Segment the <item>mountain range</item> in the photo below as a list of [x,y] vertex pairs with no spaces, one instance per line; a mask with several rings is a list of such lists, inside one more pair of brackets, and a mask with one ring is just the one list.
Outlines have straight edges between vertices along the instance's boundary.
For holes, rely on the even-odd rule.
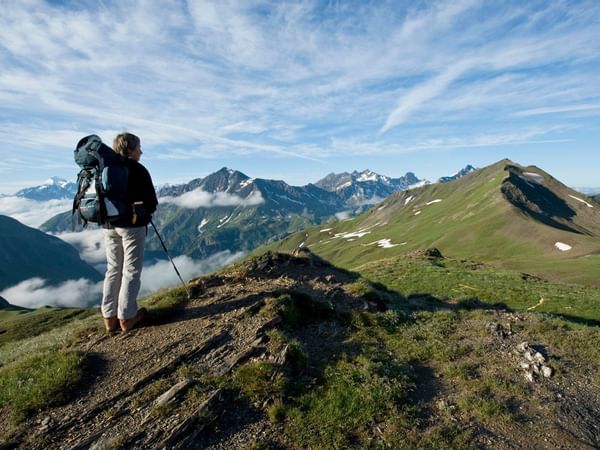
[[345,172],[337,174],[332,173],[315,183],[316,186],[330,192],[335,192],[348,206],[357,207],[376,204],[393,193],[417,186],[425,181],[417,178],[414,173],[408,172],[403,177],[397,178],[392,178],[380,175],[368,170],[361,172],[355,171],[351,173]]
[[[382,176],[370,171],[336,174],[331,174],[314,184],[296,187],[279,180],[254,179],[236,170],[223,168],[207,177],[194,179],[185,184],[164,186],[158,190],[159,206],[153,218],[169,250],[175,255],[188,255],[195,258],[203,258],[222,251],[250,251],[262,244],[280,239],[294,232],[311,225],[351,216],[361,212],[370,204],[379,202],[390,194],[423,182],[412,173],[396,179]],[[73,226],[73,216],[68,212],[54,217],[41,226],[42,230],[53,233],[72,230]],[[162,257],[162,246],[150,230],[147,248],[148,256]]]

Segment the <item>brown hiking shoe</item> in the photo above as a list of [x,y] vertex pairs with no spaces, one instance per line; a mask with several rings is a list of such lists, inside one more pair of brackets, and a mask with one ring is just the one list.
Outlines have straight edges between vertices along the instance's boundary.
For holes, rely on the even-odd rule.
[[105,327],[107,332],[110,333],[117,331],[119,327],[119,321],[117,317],[115,316],[116,317],[103,318]]
[[125,320],[120,320],[120,326],[123,331],[126,332],[130,331],[137,324],[145,317],[146,313],[146,309],[144,308],[139,308],[136,314],[133,318]]

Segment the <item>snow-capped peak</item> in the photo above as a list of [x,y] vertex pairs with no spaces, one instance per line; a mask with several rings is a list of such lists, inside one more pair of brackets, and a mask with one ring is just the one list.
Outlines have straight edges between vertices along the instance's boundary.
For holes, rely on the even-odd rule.
[[379,176],[375,173],[369,170],[364,170],[356,179],[356,180],[361,182],[368,181],[377,181]]
[[77,184],[73,182],[69,182],[59,177],[52,177],[45,181],[44,184],[20,190],[14,196],[19,197],[28,198],[33,200],[44,201],[56,199],[60,199],[73,198],[77,191]]
[[68,184],[67,180],[55,176],[48,179],[44,182],[43,186],[58,186],[62,188],[63,188]]

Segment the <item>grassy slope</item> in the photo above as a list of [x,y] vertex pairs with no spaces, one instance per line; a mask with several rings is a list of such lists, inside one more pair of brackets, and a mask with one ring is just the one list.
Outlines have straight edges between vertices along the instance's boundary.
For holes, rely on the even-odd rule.
[[445,259],[402,258],[396,257],[365,264],[355,269],[365,276],[407,296],[426,296],[452,302],[468,301],[474,299],[491,304],[502,304],[512,309],[534,311],[540,313],[549,313],[575,323],[600,324],[600,289],[573,284],[549,282],[517,272],[471,262]]
[[[357,312],[335,324],[330,316],[320,317],[281,299],[274,299],[276,307],[259,313],[279,313],[283,319],[282,327],[269,333],[268,346],[289,346],[289,361],[282,371],[265,361],[251,362],[240,368],[232,378],[217,382],[235,389],[254,403],[266,405],[265,412],[275,426],[274,444],[282,443],[293,448],[318,448],[381,447],[392,444],[397,448],[473,448],[478,442],[476,429],[505,437],[518,446],[532,434],[523,424],[547,424],[539,413],[558,414],[559,403],[542,404],[540,387],[524,382],[514,363],[488,356],[497,349],[486,325],[498,319],[488,305],[459,301],[475,297],[488,303],[501,302],[520,308],[534,307],[541,295],[547,300],[534,311],[564,312],[564,307],[571,305],[587,319],[597,319],[597,312],[585,309],[600,299],[600,293],[596,289],[553,284],[476,264],[445,259],[393,258],[363,265],[359,269],[362,273],[399,291],[400,295],[383,293],[366,283],[357,283],[357,296],[384,295],[391,310],[379,313]],[[98,316],[64,322],[34,337],[19,337],[0,348],[0,408],[9,408],[14,420],[19,421],[35,410],[69,398],[64,396],[85,374],[85,356],[72,350],[73,337],[100,323]],[[597,327],[578,324],[568,317],[556,319],[533,313],[516,322],[514,330],[525,338],[545,345],[559,381],[576,370],[586,374],[592,373],[591,383],[599,384],[600,349],[586,344],[600,338]],[[151,312],[164,316],[185,297],[182,288],[159,292],[145,301]],[[333,357],[324,359],[321,347],[308,330],[345,330],[338,338],[333,332],[327,350],[333,352]],[[421,308],[415,294],[425,294],[438,298],[434,308],[430,302]],[[204,389],[212,381],[197,376],[198,389]],[[268,448],[271,443],[258,439],[255,448]],[[20,315],[32,317],[45,311]]]
[[3,344],[39,335],[45,332],[64,325],[73,320],[85,318],[95,313],[91,309],[59,308],[45,307],[32,311],[0,311],[0,344]]
[[[86,373],[86,356],[75,349],[78,340],[90,333],[103,329],[101,317],[95,309],[60,308],[45,307],[35,310],[0,310],[0,392],[0,414],[5,407],[13,425],[17,424],[33,412],[70,399],[71,391],[83,380]],[[160,291],[140,300],[140,304],[148,309],[147,322],[157,324],[169,318],[170,311],[187,298],[182,287]]]
[[[308,229],[268,248],[279,250],[291,251],[302,243],[321,256],[343,267],[350,268],[380,259],[403,255],[415,250],[436,246],[443,254],[456,258],[466,258],[494,263],[500,267],[535,273],[556,281],[576,282],[600,287],[600,238],[566,231],[545,225],[527,216],[504,199],[500,190],[501,183],[507,174],[503,169],[507,162],[503,161],[451,183],[433,185],[392,195],[380,205],[355,219]],[[337,233],[367,231],[365,236],[352,238],[334,237]],[[390,248],[380,248],[373,243],[381,239],[389,239],[397,246]],[[566,242],[574,248],[568,252],[561,252],[554,247],[555,242]],[[572,207],[583,216],[588,213],[575,201],[571,201]],[[587,224],[592,220],[585,215]],[[436,200],[442,201],[427,205]]]

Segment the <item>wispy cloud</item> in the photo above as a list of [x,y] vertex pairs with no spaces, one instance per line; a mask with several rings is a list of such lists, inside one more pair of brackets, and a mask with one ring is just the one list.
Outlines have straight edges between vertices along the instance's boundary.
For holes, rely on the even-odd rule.
[[515,115],[520,116],[528,116],[550,114],[565,113],[580,112],[584,112],[600,110],[600,104],[582,104],[580,105],[569,105],[549,107],[537,108],[522,111],[518,111]]
[[447,69],[440,74],[428,80],[424,83],[414,88],[401,99],[398,105],[389,115],[384,125],[380,130],[380,135],[404,122],[409,116],[414,111],[427,102],[445,91],[449,85],[469,69],[470,64],[467,61],[462,63],[454,65]]
[[596,81],[600,72],[600,5],[595,1],[517,2],[471,0],[422,2],[379,2],[353,3],[314,1],[267,2],[263,1],[182,1],[146,0],[87,2],[76,6],[40,0],[6,4],[0,11],[0,124],[0,171],[6,180],[24,176],[35,164],[66,172],[73,163],[71,149],[80,136],[96,131],[107,141],[124,128],[142,136],[149,162],[164,158],[155,167],[161,179],[178,176],[174,163],[182,159],[230,158],[253,155],[265,158],[319,160],[327,156],[331,139],[365,142],[382,140],[390,144],[415,145],[414,136],[429,125],[447,124],[438,139],[460,139],[477,128],[493,135],[509,125],[516,133],[547,120],[555,125],[576,124],[555,108],[597,104],[600,92]]

